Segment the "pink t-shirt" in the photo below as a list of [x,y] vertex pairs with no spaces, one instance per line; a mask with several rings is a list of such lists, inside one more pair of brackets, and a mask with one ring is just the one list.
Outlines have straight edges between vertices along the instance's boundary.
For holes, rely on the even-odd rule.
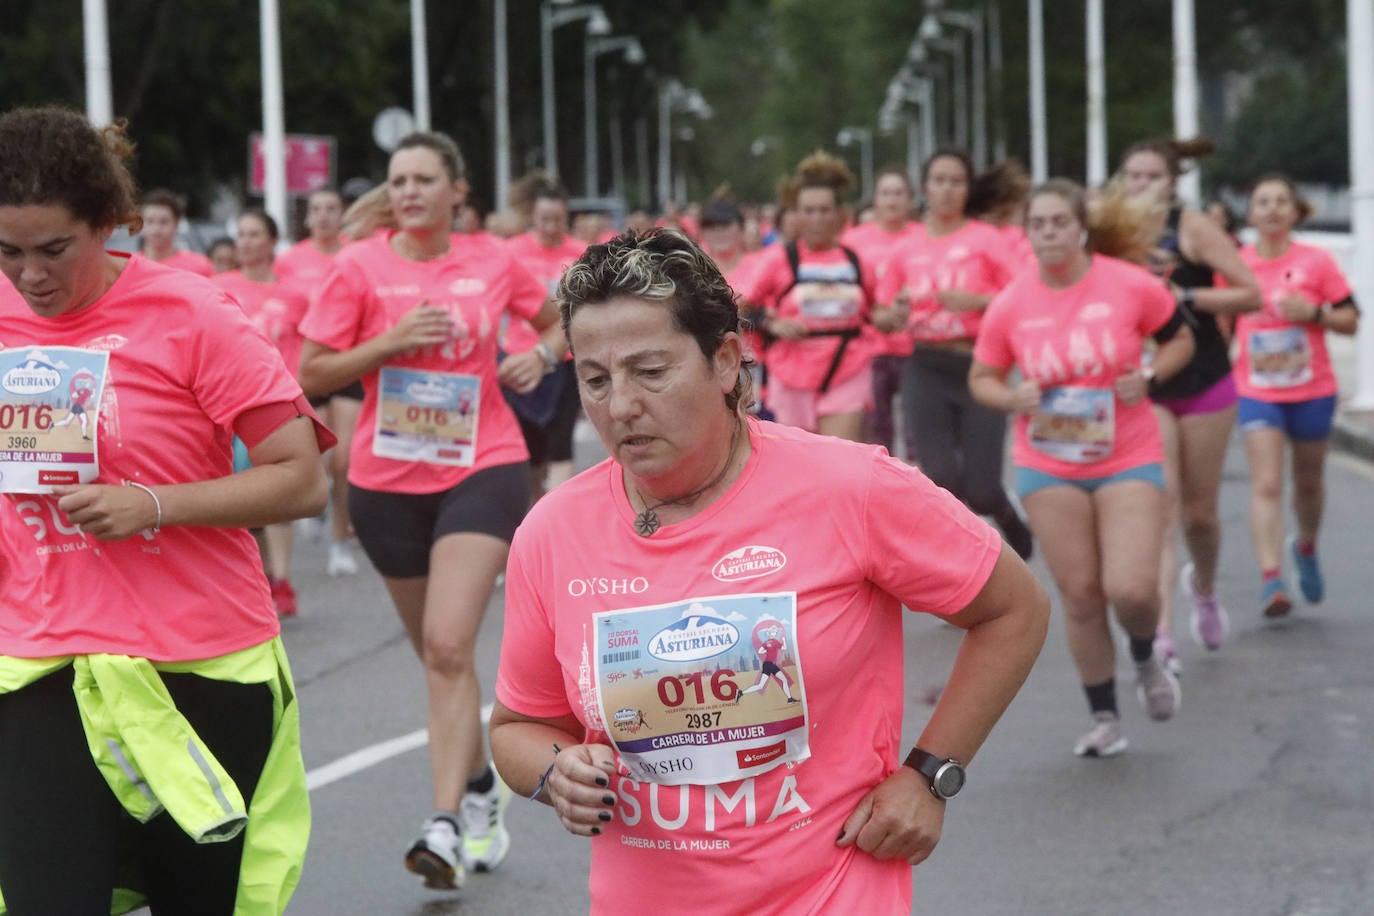
[[1018,365],[1025,377],[1040,383],[1043,393],[1033,441],[1031,417],[1016,418],[1013,457],[1016,464],[1068,479],[1108,476],[1130,468],[1164,460],[1159,429],[1147,398],[1127,407],[1114,393],[1115,380],[1127,369],[1141,366],[1143,341],[1170,320],[1177,306],[1165,285],[1139,266],[1096,254],[1085,278],[1066,290],[1049,289],[1034,269],[1021,273],[988,305],[974,350],[974,359],[1002,370]]
[[[724,275],[727,283],[736,294],[737,303],[740,298],[740,291],[746,287],[763,258],[763,251],[752,251],[744,254],[735,267]],[[746,354],[754,360],[755,364],[761,366],[765,364],[766,352],[763,336],[751,326],[742,330],[741,334],[745,347]],[[760,391],[755,391],[756,396],[762,395]]]
[[[116,485],[125,480],[156,486],[214,479],[232,474],[231,433],[238,416],[253,408],[296,401],[302,393],[274,348],[250,323],[240,308],[209,280],[133,257],[108,292],[84,310],[52,319],[37,317],[1,278],[0,291],[0,348],[76,347],[110,354],[96,427],[101,483]],[[0,588],[0,655],[31,658],[96,653],[126,654],[164,662],[210,658],[256,645],[278,634],[279,627],[255,542],[245,529],[172,526],[111,543],[83,535],[57,508],[55,497],[12,493],[0,499],[0,552],[7,564]]]
[[[786,704],[776,682],[733,703],[708,701],[703,708],[713,729],[753,710],[780,709],[803,717],[810,758],[711,785],[668,785],[637,779],[625,768],[612,787],[619,800],[613,818],[591,842],[590,907],[597,914],[642,914],[648,900],[670,901],[674,912],[906,914],[911,907],[911,866],[834,846],[842,825],[864,795],[900,765],[903,676],[902,606],[946,616],[966,607],[985,585],[1001,549],[1000,537],[946,492],[879,449],[750,419],[752,454],[740,479],[704,512],[646,538],[636,535],[619,465],[606,460],[538,502],[515,536],[508,567],[505,630],[496,693],[515,712],[536,717],[576,716],[596,742],[609,740],[599,696],[624,684],[605,673],[609,664],[633,667],[628,684],[644,676],[643,699],[629,717],[614,709],[611,730],[621,741],[640,721],[691,731],[690,700],[675,712],[654,694],[656,663],[646,645],[609,632],[603,656],[594,613],[617,612],[605,625],[663,605],[747,605],[762,596],[790,608],[795,593],[795,629],[785,611],[779,631],[762,632],[747,615],[731,618],[739,643],[702,663],[715,693],[727,677],[741,690],[757,685],[768,662],[785,670],[799,704]],[[800,505],[807,506],[807,524],[796,524]],[[767,646],[776,633],[784,648]]]
[[[212,262],[206,257],[197,253],[182,249],[175,249],[171,255],[164,259],[153,262],[171,268],[193,272],[205,277],[211,277],[214,272]],[[152,261],[143,254],[136,254],[135,257],[141,257]]]
[[799,340],[773,339],[768,352],[769,375],[792,389],[819,390],[842,339],[826,332],[857,328],[859,336],[849,340],[831,384],[839,383],[866,369],[878,348],[879,333],[868,321],[874,299],[874,284],[871,266],[859,255],[861,276],[855,278],[853,264],[839,246],[815,252],[798,241],[799,268],[795,277],[782,244],[763,249],[757,264],[737,290],[743,300],[766,309],[769,315],[801,321],[812,334]]
[[1295,292],[1314,305],[1339,302],[1351,295],[1351,288],[1333,257],[1324,249],[1293,241],[1282,256],[1272,259],[1260,258],[1252,244],[1241,247],[1240,256],[1256,275],[1263,296],[1263,310],[1238,316],[1235,334],[1239,350],[1233,371],[1239,395],[1261,401],[1287,403],[1332,396],[1338,388],[1327,347],[1325,329],[1314,323],[1292,324],[1283,317],[1277,301]]
[[280,280],[301,288],[308,297],[323,280],[333,262],[334,255],[325,253],[316,248],[311,239],[307,238],[291,246],[274,259],[273,270]]
[[516,419],[500,393],[497,378],[497,333],[504,312],[525,320],[537,315],[546,297],[546,286],[513,259],[500,241],[453,234],[450,253],[430,261],[411,261],[391,248],[392,231],[350,245],[336,256],[332,268],[313,299],[300,328],[304,337],[336,351],[348,350],[383,333],[422,301],[448,309],[455,331],[445,343],[389,358],[382,368],[433,375],[432,382],[458,383],[467,391],[477,384],[475,437],[470,442],[474,457],[467,465],[396,459],[374,451],[379,423],[399,420],[378,410],[380,369],[362,376],[365,394],[351,451],[349,481],[362,488],[395,493],[432,493],[448,490],[479,469],[528,460],[528,453]]
[[[508,251],[538,279],[545,284],[549,296],[552,297],[564,272],[587,248],[586,243],[566,234],[559,245],[551,248],[541,245],[533,232],[527,232],[509,239],[506,243]],[[520,353],[534,348],[539,343],[539,335],[528,321],[512,319],[507,326],[502,346],[506,353]]]
[[[876,221],[849,228],[841,237],[841,243],[857,252],[865,264],[874,267],[875,286],[881,287],[881,280],[891,253],[899,246],[925,234],[924,224],[916,221],[909,221],[896,233],[887,231]],[[904,356],[912,353],[913,343],[910,335],[901,331],[881,335],[881,354]]]
[[995,227],[1004,240],[1007,247],[1012,253],[1019,268],[1023,269],[1035,264],[1035,257],[1034,250],[1023,227],[1015,223],[1010,223]]
[[970,219],[959,230],[936,239],[925,232],[895,248],[890,255],[878,285],[877,302],[892,304],[904,288],[909,298],[910,315],[906,331],[916,341],[971,340],[977,336],[983,310],[952,312],[940,305],[936,294],[950,289],[992,296],[1000,291],[1018,271],[1018,263],[998,230],[987,224]]
[[241,306],[252,322],[277,348],[288,371],[294,376],[298,373],[303,344],[299,326],[308,306],[308,292],[301,287],[285,281],[262,283],[249,279],[240,271],[228,271],[214,276],[211,280],[221,287]]

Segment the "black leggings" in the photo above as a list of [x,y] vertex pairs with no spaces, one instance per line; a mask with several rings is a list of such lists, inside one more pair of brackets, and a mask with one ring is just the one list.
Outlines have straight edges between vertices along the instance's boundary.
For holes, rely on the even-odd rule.
[[[125,812],[93,762],[72,690],[73,669],[69,666],[14,692],[0,695],[0,891],[11,916],[109,916],[113,887],[133,887],[147,894],[152,914],[233,915],[245,832],[223,843],[196,844],[165,811],[141,825]],[[272,742],[272,693],[266,684],[247,685],[210,680],[194,674],[161,674],[175,704],[235,782],[246,802],[251,800]]]
[[920,468],[933,482],[952,493],[977,514],[1000,517],[1010,508],[1002,482],[1005,430],[1005,417],[975,402],[970,392],[967,379],[972,359],[971,354],[918,346],[902,367],[901,394],[905,418],[916,444]]

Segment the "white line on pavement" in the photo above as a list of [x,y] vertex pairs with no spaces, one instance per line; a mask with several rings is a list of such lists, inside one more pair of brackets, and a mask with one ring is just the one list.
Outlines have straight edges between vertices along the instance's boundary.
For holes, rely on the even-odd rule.
[[[428,741],[428,729],[420,729],[411,733],[368,746],[308,772],[306,776],[307,790],[312,791],[348,777],[397,756],[426,745]],[[489,722],[492,706],[488,704],[482,708],[481,716],[484,727]]]

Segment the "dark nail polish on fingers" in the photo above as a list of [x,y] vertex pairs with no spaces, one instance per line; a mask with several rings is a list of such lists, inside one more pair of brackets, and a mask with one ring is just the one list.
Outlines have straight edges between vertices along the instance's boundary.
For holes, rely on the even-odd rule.
[[609,806],[613,806],[615,803],[615,798],[612,794],[607,794],[602,796],[602,803]]
[[603,811],[598,814],[601,821],[605,822],[609,822],[612,818],[611,812]]
[[602,831],[601,831],[600,827],[595,826],[591,828],[591,834],[595,836],[600,835]]
[[608,779],[604,776],[598,775],[596,778],[596,783],[598,786],[603,788],[608,787],[609,783]]

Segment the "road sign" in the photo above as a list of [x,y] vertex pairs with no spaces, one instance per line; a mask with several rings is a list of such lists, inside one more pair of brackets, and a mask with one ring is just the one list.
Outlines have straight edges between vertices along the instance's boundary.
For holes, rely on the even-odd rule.
[[[304,195],[333,184],[336,140],[333,136],[287,135],[285,139],[287,193],[294,195]],[[249,156],[250,193],[256,195],[264,194],[265,178],[265,163],[263,138],[261,132],[250,135]]]
[[416,121],[407,109],[392,106],[383,110],[374,119],[372,130],[374,140],[381,149],[388,153],[394,152],[402,139],[408,134],[416,130]]

